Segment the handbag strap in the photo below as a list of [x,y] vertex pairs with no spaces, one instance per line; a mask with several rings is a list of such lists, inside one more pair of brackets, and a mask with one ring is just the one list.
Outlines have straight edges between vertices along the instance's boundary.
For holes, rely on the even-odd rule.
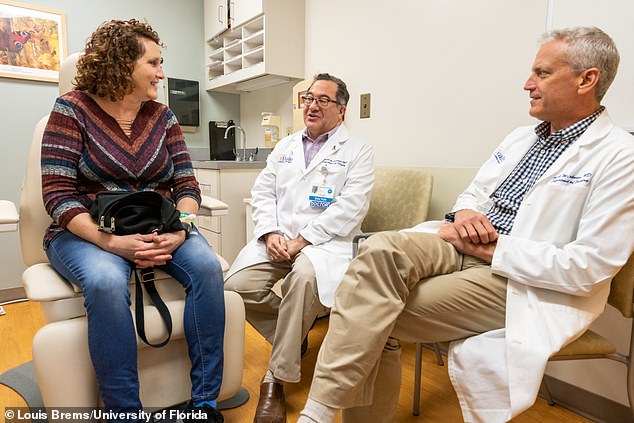
[[[140,338],[148,345],[157,348],[164,346],[169,342],[172,332],[172,322],[169,310],[156,289],[154,282],[154,273],[153,268],[145,268],[143,269],[133,269],[135,276],[135,311],[137,332]],[[144,320],[143,290],[141,285],[144,286],[153,304],[157,309],[164,323],[167,330],[167,335],[166,339],[154,345],[148,341],[145,333]],[[141,272],[141,277],[140,279],[137,272]]]

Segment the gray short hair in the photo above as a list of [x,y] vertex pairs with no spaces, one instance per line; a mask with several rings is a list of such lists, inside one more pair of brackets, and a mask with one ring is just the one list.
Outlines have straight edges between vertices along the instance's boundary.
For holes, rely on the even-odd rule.
[[580,73],[591,67],[599,68],[600,74],[599,80],[596,86],[596,96],[599,101],[603,98],[616,75],[620,59],[618,51],[614,42],[607,34],[597,27],[575,27],[550,31],[542,36],[541,41],[542,45],[554,40],[563,40],[567,45],[567,56],[570,67],[575,73]]

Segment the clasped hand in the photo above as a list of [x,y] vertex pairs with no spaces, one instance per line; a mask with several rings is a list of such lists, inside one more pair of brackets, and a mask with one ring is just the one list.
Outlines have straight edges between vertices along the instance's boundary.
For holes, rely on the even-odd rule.
[[282,235],[275,233],[271,233],[266,236],[266,251],[269,258],[272,262],[281,262],[290,261],[301,251],[303,247],[309,244],[301,235],[296,238],[287,241]]
[[111,243],[111,251],[121,256],[134,263],[137,267],[142,268],[164,265],[172,258],[172,252],[185,241],[185,231],[177,231],[173,232],[160,234],[140,234],[117,236],[112,236]]
[[460,253],[473,256],[478,257],[490,263],[492,259],[498,237],[498,233],[485,215],[472,210],[465,209],[455,213],[453,223],[447,223],[442,225],[438,232],[438,236],[442,239],[452,244]]

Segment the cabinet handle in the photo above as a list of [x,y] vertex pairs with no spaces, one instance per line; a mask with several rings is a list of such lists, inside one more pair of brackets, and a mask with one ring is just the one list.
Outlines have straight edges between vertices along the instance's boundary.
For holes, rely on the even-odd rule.
[[218,20],[220,23],[224,23],[223,16],[223,5],[218,5]]

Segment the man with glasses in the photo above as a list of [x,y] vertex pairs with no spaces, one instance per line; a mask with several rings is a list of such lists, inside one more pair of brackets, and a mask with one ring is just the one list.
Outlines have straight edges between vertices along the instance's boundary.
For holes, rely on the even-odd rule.
[[[360,227],[369,207],[370,194],[374,180],[372,148],[362,140],[351,136],[343,123],[349,96],[346,85],[342,80],[328,74],[318,74],[302,99],[305,129],[280,141],[269,156],[266,167],[257,178],[251,192],[254,224],[254,238],[239,254],[228,273],[225,289],[238,292],[245,302],[247,321],[273,345],[268,371],[263,378],[254,423],[281,423],[286,421],[286,414],[283,383],[296,383],[300,381],[301,356],[307,347],[307,334],[316,318],[333,305],[335,291],[351,259],[353,237],[360,233]],[[271,288],[280,282],[281,299]]]

